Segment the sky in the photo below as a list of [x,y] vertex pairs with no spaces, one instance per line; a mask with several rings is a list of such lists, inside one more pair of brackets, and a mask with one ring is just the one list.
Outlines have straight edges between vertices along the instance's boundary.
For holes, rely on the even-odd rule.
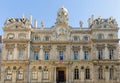
[[41,20],[42,21],[44,21],[45,25],[45,27],[50,27],[54,25],[56,21],[57,13],[58,9],[62,7],[63,6],[68,9],[69,25],[73,27],[79,27],[79,21],[83,21],[83,27],[87,27],[88,25],[87,21],[90,16],[91,18],[91,15],[94,15],[95,18],[98,18],[100,16],[103,18],[107,18],[111,17],[111,16],[117,20],[118,24],[119,27],[120,25],[120,0],[0,0],[0,35],[2,35],[4,34],[2,29],[4,26],[4,24],[5,20],[12,17],[17,18],[21,18],[23,13],[26,18],[29,18],[29,15],[32,14],[33,18],[33,22],[36,19],[38,22],[38,27],[40,27]]

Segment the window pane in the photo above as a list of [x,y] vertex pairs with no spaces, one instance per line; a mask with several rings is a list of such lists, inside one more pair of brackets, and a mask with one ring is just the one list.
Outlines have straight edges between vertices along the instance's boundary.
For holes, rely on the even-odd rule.
[[79,70],[78,69],[74,69],[74,79],[79,79]]
[[88,60],[88,51],[84,51],[84,60]]
[[38,60],[38,51],[34,51],[34,60]]
[[49,60],[49,52],[48,51],[44,51],[44,58],[45,60]]
[[101,60],[102,59],[102,55],[103,55],[102,49],[98,49],[98,59]]
[[74,51],[74,60],[78,60],[78,51]]

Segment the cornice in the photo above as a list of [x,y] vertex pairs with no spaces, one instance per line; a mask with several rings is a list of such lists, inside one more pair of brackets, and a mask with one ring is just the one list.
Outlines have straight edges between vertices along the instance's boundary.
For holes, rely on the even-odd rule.
[[30,42],[30,39],[10,39],[4,38],[3,41],[3,43],[26,43]]
[[91,28],[92,33],[94,31],[118,31],[120,29],[118,28]]
[[94,43],[97,42],[101,43],[104,42],[108,43],[111,42],[117,42],[118,44],[119,40],[120,39],[104,39],[100,40],[96,39],[91,39],[93,43],[94,41]]

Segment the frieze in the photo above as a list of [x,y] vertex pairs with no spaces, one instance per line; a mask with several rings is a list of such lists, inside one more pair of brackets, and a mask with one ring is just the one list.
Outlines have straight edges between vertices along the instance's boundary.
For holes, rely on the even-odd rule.
[[109,44],[106,46],[110,49],[116,48],[117,46],[113,44]]
[[28,46],[25,44],[17,44],[17,48],[20,49],[24,49]]
[[91,50],[91,46],[83,46],[83,50]]
[[105,44],[96,44],[96,48],[99,49],[99,48],[104,49],[105,48]]
[[72,46],[72,50],[80,50],[80,46]]
[[15,48],[15,44],[6,44],[6,48],[8,49],[12,49]]
[[58,45],[57,48],[57,50],[61,50],[65,51],[66,50],[66,46],[62,45],[64,46],[60,45]]
[[32,46],[32,50],[35,51],[39,51],[40,50],[40,46]]
[[44,45],[43,48],[43,50],[51,50],[51,46],[49,45]]

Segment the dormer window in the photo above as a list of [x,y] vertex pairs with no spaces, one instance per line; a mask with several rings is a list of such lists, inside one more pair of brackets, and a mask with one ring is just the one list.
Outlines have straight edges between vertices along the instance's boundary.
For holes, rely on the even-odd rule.
[[103,39],[103,35],[102,34],[98,34],[98,40],[102,40]]
[[113,39],[113,34],[109,34],[108,37],[109,39]]
[[74,41],[78,41],[78,37],[76,36],[74,36],[73,39]]
[[47,35],[45,38],[45,41],[49,41],[50,39]]
[[88,41],[89,38],[86,36],[84,36],[83,39],[83,41]]

